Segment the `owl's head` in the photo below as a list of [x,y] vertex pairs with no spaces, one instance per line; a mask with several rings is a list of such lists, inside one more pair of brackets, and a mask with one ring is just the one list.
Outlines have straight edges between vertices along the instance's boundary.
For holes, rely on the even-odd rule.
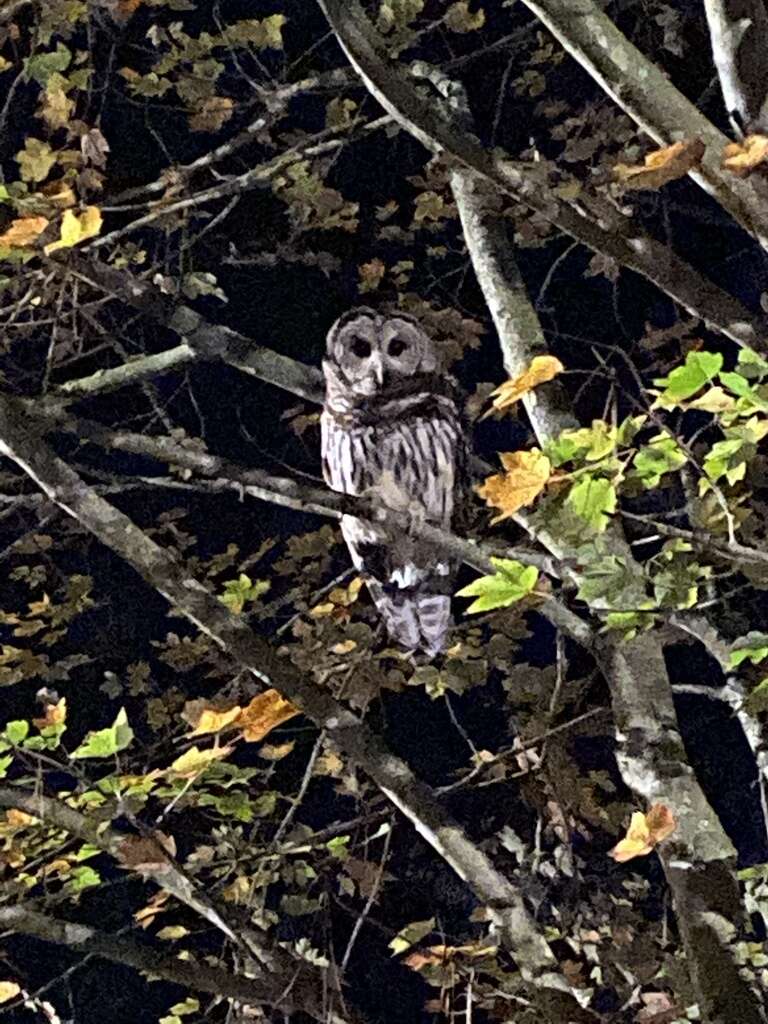
[[329,332],[327,342],[326,377],[331,369],[339,383],[356,396],[365,397],[374,395],[418,374],[434,373],[438,365],[435,345],[416,320],[407,314],[381,314],[367,307],[360,307],[346,313],[336,321]]

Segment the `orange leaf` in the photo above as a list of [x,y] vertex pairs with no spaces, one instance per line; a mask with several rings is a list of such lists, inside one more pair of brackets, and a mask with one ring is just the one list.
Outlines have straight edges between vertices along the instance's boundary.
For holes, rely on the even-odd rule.
[[234,105],[231,97],[213,96],[206,99],[198,110],[189,117],[189,126],[192,131],[214,133],[220,130],[224,123],[229,120],[233,113]]
[[65,722],[67,709],[66,702],[66,697],[62,697],[57,703],[46,704],[43,716],[31,719],[33,723],[38,729],[42,729],[61,724]]
[[506,472],[489,477],[476,490],[489,506],[499,509],[501,513],[491,521],[495,523],[511,516],[521,508],[531,503],[544,488],[550,476],[551,468],[550,460],[537,449],[522,451],[500,454],[500,459]]
[[0,246],[12,248],[21,248],[31,245],[45,229],[49,222],[45,217],[38,216],[14,219],[8,228],[0,237]]
[[633,812],[627,834],[609,853],[618,862],[625,862],[638,856],[644,856],[650,853],[656,846],[673,832],[677,824],[671,809],[663,804],[654,804],[647,813]]
[[643,165],[635,165],[617,164],[614,168],[614,177],[629,189],[644,189],[657,190],[667,183],[685,176],[689,171],[698,166],[705,151],[705,145],[699,138],[693,138],[646,154]]
[[746,177],[760,164],[768,162],[768,137],[756,134],[747,136],[741,143],[732,143],[726,146],[723,152],[722,168],[740,177]]
[[546,355],[534,357],[526,370],[515,378],[506,381],[491,393],[490,397],[493,398],[493,407],[483,418],[490,415],[492,411],[502,412],[519,400],[522,396],[537,386],[552,379],[564,370],[564,365],[555,357]]
[[252,699],[248,706],[243,709],[237,723],[243,730],[243,737],[246,742],[258,742],[279,725],[300,713],[299,709],[288,701],[276,690],[270,689]]

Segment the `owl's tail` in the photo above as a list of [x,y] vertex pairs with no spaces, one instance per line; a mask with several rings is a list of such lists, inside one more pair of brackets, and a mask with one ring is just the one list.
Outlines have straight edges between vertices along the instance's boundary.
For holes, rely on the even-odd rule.
[[447,647],[448,634],[452,624],[450,595],[423,592],[415,588],[385,587],[376,580],[367,579],[368,589],[392,639],[410,650],[421,650],[433,657]]

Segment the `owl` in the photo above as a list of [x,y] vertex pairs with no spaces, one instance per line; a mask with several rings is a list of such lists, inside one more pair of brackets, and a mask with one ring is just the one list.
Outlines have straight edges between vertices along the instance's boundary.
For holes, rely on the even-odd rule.
[[[465,463],[465,438],[453,389],[439,372],[435,345],[414,318],[400,313],[384,315],[363,306],[344,314],[330,329],[323,368],[327,393],[321,418],[323,473],[329,487],[344,494],[368,496],[397,511],[410,513],[415,520],[445,528],[450,527],[455,502],[462,487]],[[450,602],[456,566],[412,535],[344,516],[340,525],[354,565],[363,578],[392,639],[412,651],[421,650],[431,657],[444,649],[451,624]]]

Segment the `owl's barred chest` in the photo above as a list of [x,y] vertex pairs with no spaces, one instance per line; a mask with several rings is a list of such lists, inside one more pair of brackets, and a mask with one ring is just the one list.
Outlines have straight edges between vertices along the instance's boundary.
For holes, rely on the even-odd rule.
[[373,423],[356,424],[326,408],[321,417],[323,468],[326,481],[333,489],[349,494],[380,493],[385,503],[391,506],[400,504],[399,494],[424,508],[430,521],[448,523],[452,514],[456,484],[457,449],[462,440],[458,418],[448,415],[406,415]]

